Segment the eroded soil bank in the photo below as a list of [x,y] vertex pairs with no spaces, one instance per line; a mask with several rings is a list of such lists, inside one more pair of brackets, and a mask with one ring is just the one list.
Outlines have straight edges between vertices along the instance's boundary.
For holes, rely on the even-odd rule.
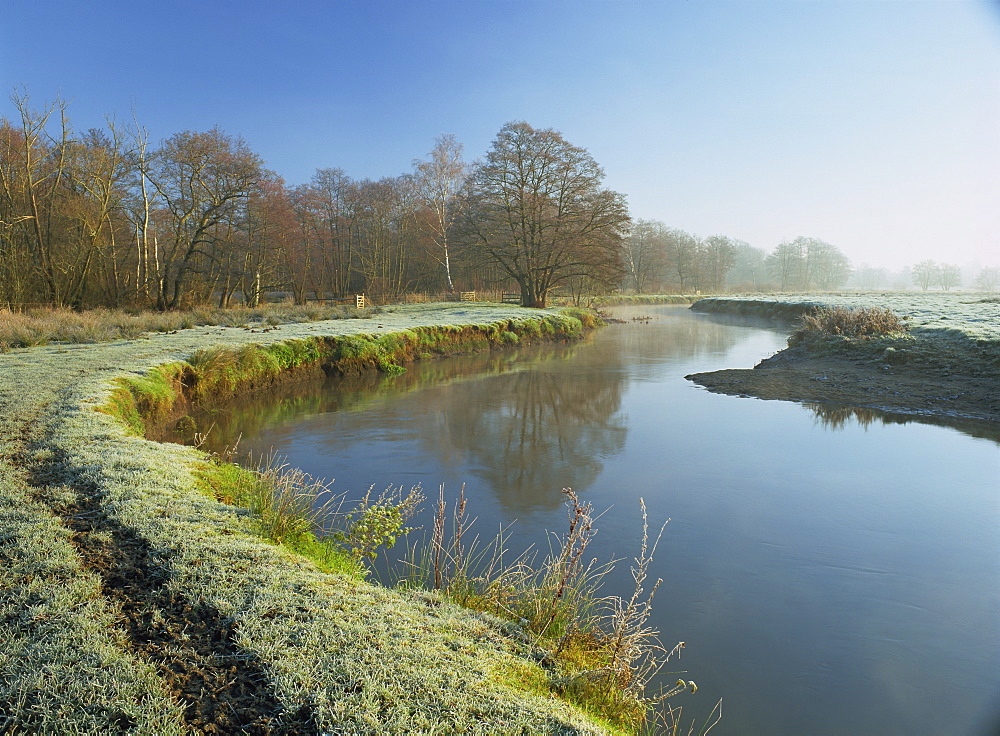
[[732,369],[687,375],[688,379],[714,392],[765,399],[832,404],[888,410],[908,414],[967,418],[1000,423],[1000,381],[995,377],[967,376],[940,372],[917,366],[891,366],[833,355],[813,356],[803,349],[789,348],[749,369]]

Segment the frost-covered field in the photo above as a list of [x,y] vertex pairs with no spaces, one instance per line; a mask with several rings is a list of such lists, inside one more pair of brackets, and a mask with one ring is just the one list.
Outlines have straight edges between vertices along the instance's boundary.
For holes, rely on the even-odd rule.
[[[523,691],[515,675],[538,667],[521,643],[497,620],[443,604],[426,594],[395,592],[352,579],[318,573],[311,564],[250,534],[243,513],[194,491],[193,470],[204,460],[194,449],[129,437],[114,418],[93,410],[107,400],[113,378],[190,357],[196,350],[219,345],[269,344],[311,336],[388,333],[421,326],[478,324],[537,318],[541,312],[507,305],[400,305],[370,319],[315,322],[271,328],[203,327],[101,344],[55,344],[0,353],[0,559],[5,577],[0,599],[0,732],[186,733],[180,701],[168,691],[157,666],[127,641],[118,604],[107,596],[108,572],[86,566],[70,529],[80,502],[97,503],[86,515],[105,520],[106,532],[91,535],[93,544],[122,552],[116,533],[126,530],[146,547],[156,595],[208,607],[235,627],[240,660],[257,662],[265,685],[288,714],[307,707],[314,731],[374,733],[598,732],[579,712],[559,700]],[[202,665],[235,668],[236,659]],[[168,631],[170,622],[152,622]]]
[[726,297],[727,300],[772,303],[807,304],[850,307],[887,307],[900,316],[907,316],[912,332],[955,332],[975,340],[1000,341],[1000,302],[995,295],[961,292],[899,292],[892,293],[836,294],[783,294],[779,296],[742,296]]

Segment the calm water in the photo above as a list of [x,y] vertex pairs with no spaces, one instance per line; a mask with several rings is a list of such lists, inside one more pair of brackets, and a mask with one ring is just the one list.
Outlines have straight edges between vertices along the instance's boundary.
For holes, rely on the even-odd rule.
[[[300,387],[218,415],[213,439],[223,445],[242,432],[242,447],[264,452],[273,448],[291,463],[359,495],[370,486],[421,484],[432,495],[441,483],[453,493],[464,483],[482,534],[514,521],[512,546],[526,546],[565,524],[560,489],[569,485],[604,514],[590,550],[601,559],[634,556],[640,527],[639,498],[645,498],[653,523],[671,517],[652,574],[663,578],[655,619],[665,642],[686,641],[683,659],[668,666],[699,682],[699,693],[676,700],[690,713],[706,713],[724,696],[724,719],[712,734],[932,736],[996,734],[1000,725],[1000,441],[996,428],[971,423],[942,427],[883,415],[711,394],[682,378],[690,372],[751,365],[784,346],[783,333],[694,314],[677,307],[642,307],[654,321],[608,327],[582,344],[438,361],[412,367],[406,374]],[[630,594],[627,568],[609,582],[617,593]]]

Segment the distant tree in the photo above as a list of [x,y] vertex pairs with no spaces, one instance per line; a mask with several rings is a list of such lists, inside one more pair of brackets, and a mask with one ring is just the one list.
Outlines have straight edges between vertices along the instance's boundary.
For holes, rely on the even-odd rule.
[[328,292],[337,295],[345,294],[358,285],[355,275],[358,269],[358,258],[355,245],[355,184],[345,172],[338,168],[318,169],[308,184],[297,187],[293,193],[293,200],[300,229],[301,249],[296,262],[297,280],[304,298],[305,291],[312,291],[320,298]]
[[987,267],[982,268],[976,279],[976,288],[982,291],[995,292],[1000,288],[1000,267]]
[[297,245],[297,227],[290,193],[283,179],[273,172],[266,172],[259,185],[249,196],[241,246],[235,253],[239,261],[230,272],[233,276],[247,306],[255,307],[260,304],[266,291],[287,286],[289,281],[286,265],[294,256]]
[[702,242],[700,250],[701,260],[700,270],[702,288],[717,292],[722,290],[725,284],[726,277],[735,264],[737,247],[734,241],[726,236],[716,235],[707,238]]
[[864,290],[872,290],[883,288],[889,281],[889,275],[885,268],[878,268],[862,263],[855,271],[852,278],[852,283],[858,288]]
[[851,265],[849,259],[836,247],[824,241],[812,238],[799,238],[795,241],[800,244],[806,261],[805,268],[805,288],[809,289],[830,290],[835,289],[843,285],[851,274]]
[[664,239],[665,253],[669,271],[675,276],[681,289],[696,288],[700,277],[700,252],[701,242],[697,237],[682,230],[672,228],[666,231]]
[[748,289],[755,291],[765,288],[767,284],[767,278],[766,263],[767,253],[764,249],[752,246],[744,241],[734,241],[735,249],[733,266],[727,275],[726,287]]
[[[32,290],[37,299],[58,307],[70,303],[75,289],[73,267],[79,265],[76,258],[64,248],[66,209],[60,205],[69,204],[63,196],[68,170],[67,158],[72,138],[66,111],[66,103],[58,99],[40,111],[32,108],[27,94],[15,94],[10,98],[19,115],[19,122],[1,121],[4,130],[0,140],[4,146],[0,154],[0,196],[5,213],[4,232],[6,241],[17,244],[26,257],[30,277],[23,288]],[[54,117],[59,119],[58,131],[51,135],[49,120]]]
[[938,282],[938,278],[939,266],[935,261],[927,259],[920,262],[912,267],[912,276],[913,282],[926,292],[932,285]]
[[623,242],[623,257],[627,278],[627,288],[641,294],[663,278],[666,263],[665,240],[665,227],[661,222],[642,220],[638,220],[633,225],[628,235]]
[[454,292],[449,237],[459,213],[462,200],[459,195],[470,169],[462,158],[463,147],[452,134],[440,135],[427,161],[415,160],[413,165],[415,169],[414,185],[417,202],[424,211],[418,221],[422,231],[431,239],[433,257],[443,267],[449,292]]
[[804,255],[798,241],[792,242],[785,241],[779,244],[766,259],[767,269],[776,282],[780,291],[805,288],[805,262]]
[[962,280],[961,270],[959,266],[952,264],[940,264],[937,273],[937,282],[944,290],[948,291],[953,287],[961,286]]
[[462,218],[466,258],[495,264],[520,287],[521,305],[544,307],[550,290],[581,276],[608,278],[614,272],[617,281],[622,272],[622,240],[630,222],[623,195],[602,187],[603,171],[585,149],[571,145],[554,129],[535,129],[524,122],[509,122],[502,127],[484,161],[475,167],[466,190],[466,208]]
[[415,229],[413,214],[414,200],[412,178],[404,175],[397,177],[386,177],[376,181],[366,180],[356,183],[348,196],[352,214],[358,269],[363,278],[363,290],[381,300],[394,300],[408,287],[409,263]]
[[786,241],[778,245],[767,260],[769,269],[779,283],[780,290],[796,289],[801,290],[829,290],[837,288],[846,282],[851,273],[851,265],[846,256],[836,247],[822,240],[800,236],[790,243]]

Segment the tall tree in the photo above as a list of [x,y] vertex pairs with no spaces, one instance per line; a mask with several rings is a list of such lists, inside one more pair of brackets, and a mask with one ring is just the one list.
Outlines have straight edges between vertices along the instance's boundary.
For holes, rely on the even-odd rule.
[[[15,126],[3,119],[4,134],[0,136],[5,148],[0,154],[4,164],[0,169],[0,193],[11,212],[4,224],[14,232],[9,233],[25,247],[30,258],[32,275],[40,282],[39,300],[59,307],[67,304],[75,275],[62,257],[62,245],[65,241],[66,208],[59,205],[65,202],[68,154],[71,138],[65,102],[59,99],[41,110],[32,109],[26,93],[10,97],[20,116],[20,124]],[[52,135],[48,132],[49,120],[57,114],[60,122],[58,134]]]
[[782,241],[767,258],[766,263],[769,271],[776,282],[780,291],[804,288],[805,280],[805,270],[804,255],[798,242]]
[[665,242],[665,251],[670,270],[677,279],[678,285],[683,289],[694,286],[698,283],[700,270],[699,256],[700,242],[698,238],[680,229],[672,228],[666,232]]
[[989,292],[996,292],[1000,286],[1000,267],[985,267],[980,270],[975,283],[977,289]]
[[953,287],[961,286],[962,282],[962,276],[961,269],[958,265],[952,264],[942,263],[939,267],[937,275],[937,282],[944,290],[948,291]]
[[444,269],[449,293],[454,291],[451,263],[449,236],[460,210],[461,201],[459,194],[468,174],[468,167],[462,158],[463,147],[451,133],[439,137],[427,161],[414,160],[415,175],[414,180],[415,195],[419,204],[425,210],[418,219],[422,231],[431,240],[434,257]]
[[219,244],[220,234],[235,218],[244,217],[247,199],[263,177],[263,162],[241,138],[230,136],[217,127],[205,133],[186,131],[167,139],[153,158],[148,175],[165,205],[168,215],[169,236],[163,244],[158,276],[157,306],[162,309],[176,308],[182,304],[192,277],[208,265],[215,255],[213,251]]
[[735,240],[734,264],[727,276],[726,287],[756,291],[766,287],[766,263],[767,253],[764,249],[753,246],[746,242]]
[[796,242],[800,244],[805,260],[805,288],[810,289],[830,290],[837,288],[845,283],[852,271],[850,261],[836,246],[815,238],[797,238]]
[[522,306],[544,307],[551,289],[576,277],[622,273],[622,238],[630,222],[623,195],[601,187],[605,174],[586,150],[569,144],[555,129],[535,129],[524,122],[509,122],[502,127],[484,161],[476,167],[469,181],[466,210],[463,219],[468,256],[496,264],[519,285]]
[[730,238],[720,235],[714,235],[705,239],[701,246],[701,260],[702,288],[718,292],[723,289],[727,275],[736,263],[736,244]]
[[822,240],[800,236],[793,241],[780,243],[768,257],[767,264],[773,275],[779,283],[779,290],[799,289],[804,290],[816,289],[828,290],[837,288],[846,282],[851,273],[850,261],[838,248]]

